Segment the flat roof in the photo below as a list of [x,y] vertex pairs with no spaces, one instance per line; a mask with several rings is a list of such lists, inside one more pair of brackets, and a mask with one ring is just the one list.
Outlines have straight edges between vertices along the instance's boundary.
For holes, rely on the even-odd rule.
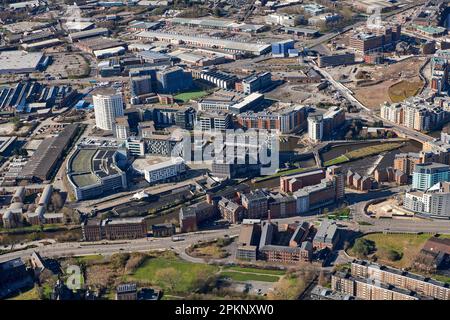
[[69,170],[70,170],[69,176],[73,183],[78,187],[85,187],[99,183],[100,179],[109,176],[122,173],[122,172],[116,165],[115,156],[116,150],[104,150],[97,148],[92,149],[90,148],[81,148],[74,154],[70,160]]
[[4,70],[15,71],[19,71],[25,69],[36,69],[41,61],[44,55],[42,52],[30,52],[15,50],[17,51],[6,51],[0,52],[0,74]]
[[241,42],[230,40],[207,37],[185,35],[181,34],[169,33],[153,31],[142,31],[137,34],[138,37],[148,38],[167,39],[179,41],[190,42],[195,42],[200,43],[211,46],[216,46],[231,50],[243,51],[260,54],[264,51],[270,49],[271,45],[264,43]]

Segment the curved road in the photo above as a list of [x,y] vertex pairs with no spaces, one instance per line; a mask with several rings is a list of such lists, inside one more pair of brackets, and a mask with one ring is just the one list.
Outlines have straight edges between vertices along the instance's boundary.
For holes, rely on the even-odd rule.
[[79,256],[94,255],[98,254],[105,255],[109,255],[122,252],[143,252],[153,250],[161,250],[170,249],[179,252],[183,252],[189,246],[200,241],[207,241],[227,235],[231,237],[239,234],[239,226],[233,226],[229,228],[217,230],[197,232],[179,235],[185,240],[175,242],[170,238],[149,238],[133,240],[114,241],[91,243],[76,242],[56,243],[41,247],[28,249],[0,255],[0,262],[4,262],[11,259],[20,257],[26,259],[35,251],[44,257],[58,257]]

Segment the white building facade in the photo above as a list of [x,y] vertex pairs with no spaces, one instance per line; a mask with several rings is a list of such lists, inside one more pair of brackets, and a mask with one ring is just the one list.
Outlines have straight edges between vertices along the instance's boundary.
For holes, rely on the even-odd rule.
[[113,126],[116,118],[124,115],[123,106],[123,101],[122,96],[119,92],[119,94],[108,95],[98,94],[93,96],[93,100],[95,116],[96,125],[99,129],[106,130],[113,130]]

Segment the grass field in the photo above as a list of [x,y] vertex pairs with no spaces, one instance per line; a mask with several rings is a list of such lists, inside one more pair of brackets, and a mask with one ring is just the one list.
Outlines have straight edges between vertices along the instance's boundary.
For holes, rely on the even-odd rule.
[[402,143],[394,142],[390,143],[382,143],[377,145],[366,147],[352,151],[349,152],[344,155],[351,160],[352,160],[374,155],[399,148],[402,146]]
[[393,142],[391,143],[382,143],[377,145],[365,147],[352,151],[345,153],[345,154],[325,162],[323,166],[329,166],[354,160],[382,153],[383,152],[389,151],[400,148],[403,144],[399,142]]
[[282,270],[271,270],[265,269],[251,268],[243,267],[233,266],[231,267],[225,267],[224,270],[229,270],[241,272],[247,272],[258,273],[262,274],[275,275],[282,276],[286,274],[286,272]]
[[187,102],[192,99],[197,99],[202,97],[208,94],[208,92],[203,90],[196,90],[198,91],[193,91],[189,92],[181,93],[174,96],[175,100],[180,100],[183,102]]
[[219,268],[216,266],[186,262],[174,256],[161,256],[147,259],[135,272],[130,278],[152,284],[156,284],[162,287],[166,285],[162,279],[158,278],[158,271],[169,268],[177,270],[177,279],[173,289],[174,292],[187,293],[195,289],[195,283],[199,274],[206,276],[212,275],[218,272]]
[[411,82],[403,80],[389,87],[388,92],[391,101],[395,103],[400,102],[412,96],[415,96],[419,91],[422,87],[423,85],[424,84],[420,81]]
[[324,162],[324,166],[328,166],[335,165],[349,161],[350,159],[344,155],[342,155],[340,156],[335,158],[328,161]]
[[[417,235],[413,234],[385,234],[377,233],[375,234],[370,234],[363,237],[364,238],[375,242],[376,249],[375,253],[381,263],[385,263],[385,264],[400,268],[410,267],[414,257],[419,253],[425,242],[432,236],[428,234],[421,234]],[[391,249],[403,255],[399,261],[391,261],[387,259],[387,254]],[[349,254],[354,255],[350,248]],[[444,238],[449,236],[440,236]]]
[[432,278],[442,282],[450,284],[450,277],[443,275],[439,275],[436,274],[432,275]]
[[95,262],[99,262],[103,260],[104,260],[104,256],[100,255],[87,255],[89,256],[84,256],[76,257],[77,261],[82,262],[91,262],[91,261]]
[[280,278],[277,276],[261,274],[253,273],[245,273],[230,271],[223,271],[225,272],[221,272],[221,276],[227,278],[229,278],[235,281],[254,281],[273,282],[277,282]]

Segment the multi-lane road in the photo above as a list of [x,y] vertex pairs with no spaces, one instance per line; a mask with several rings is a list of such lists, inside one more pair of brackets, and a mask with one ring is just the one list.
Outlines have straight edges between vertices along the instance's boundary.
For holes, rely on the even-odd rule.
[[174,241],[170,238],[148,238],[132,240],[114,241],[84,242],[73,242],[55,243],[40,247],[27,249],[0,255],[0,263],[11,259],[20,257],[26,259],[35,251],[44,257],[64,257],[75,256],[98,255],[109,255],[121,252],[143,252],[155,250],[164,250],[169,249],[178,252],[184,252],[187,247],[200,241],[209,241],[217,238],[227,236],[231,237],[239,235],[239,226],[235,225],[227,229],[222,229],[207,231],[203,231],[179,235],[185,240],[179,241]]

